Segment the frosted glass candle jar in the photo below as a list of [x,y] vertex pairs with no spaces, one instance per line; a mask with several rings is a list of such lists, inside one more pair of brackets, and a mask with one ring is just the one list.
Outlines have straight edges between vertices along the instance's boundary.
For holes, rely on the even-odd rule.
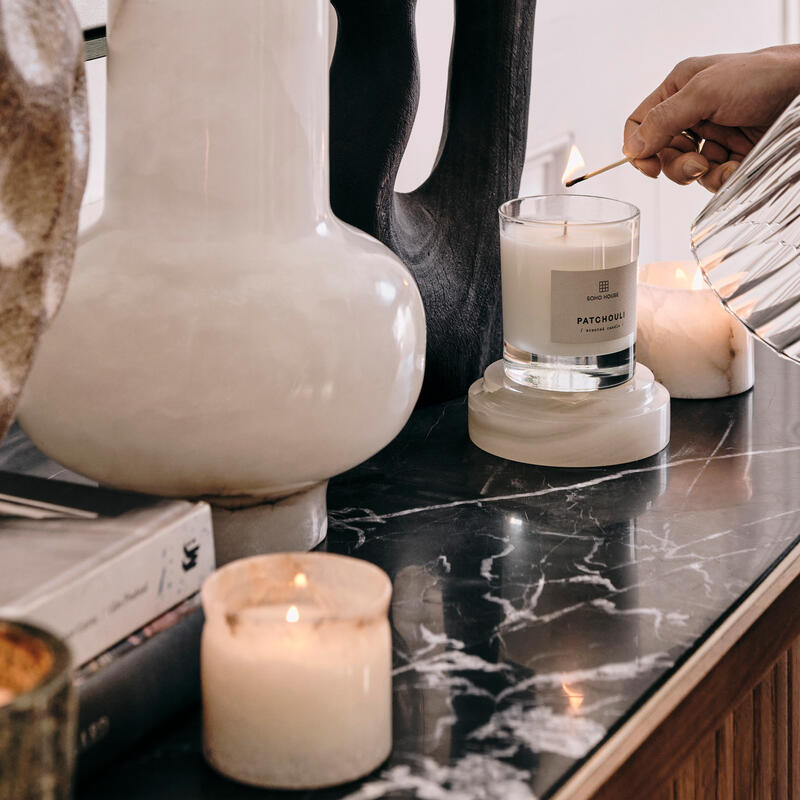
[[548,195],[514,199],[500,207],[500,226],[505,373],[515,382],[541,389],[563,391],[587,391],[620,385],[633,377],[636,324],[636,276],[639,242],[639,210],[627,203],[603,198],[575,195]]
[[204,717],[204,754],[211,765],[230,778],[254,785],[286,789],[316,788],[350,781],[370,772],[387,758],[391,749],[391,635],[387,618],[392,582],[380,568],[358,559],[323,553],[285,553],[241,559],[223,567],[207,580],[201,592],[206,619],[202,640],[202,682]]
[[658,381],[666,387],[673,398],[694,399],[715,398],[738,394],[752,387],[754,379],[753,348],[752,340],[742,323],[726,311],[714,293],[704,282],[697,264],[689,262],[659,262],[642,266],[639,277],[637,358],[650,368]]

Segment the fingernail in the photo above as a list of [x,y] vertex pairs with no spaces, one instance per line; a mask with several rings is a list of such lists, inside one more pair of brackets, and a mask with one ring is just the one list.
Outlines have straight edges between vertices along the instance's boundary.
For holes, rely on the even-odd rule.
[[695,179],[706,173],[707,167],[704,163],[694,159],[689,159],[683,164],[682,169],[685,178],[690,179]]
[[637,130],[625,141],[623,148],[623,153],[630,158],[636,158],[646,149],[646,143]]
[[721,184],[723,184],[728,181],[728,180],[733,174],[736,171],[737,167],[736,165],[729,165],[723,172],[721,176]]

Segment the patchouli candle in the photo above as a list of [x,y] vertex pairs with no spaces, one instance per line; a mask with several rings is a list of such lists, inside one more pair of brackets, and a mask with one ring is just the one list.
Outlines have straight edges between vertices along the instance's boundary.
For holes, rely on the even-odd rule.
[[738,394],[752,387],[754,378],[752,339],[742,324],[726,311],[711,289],[707,287],[697,264],[686,262],[660,262],[644,265],[639,273],[637,359],[651,369],[657,381],[663,384],[674,398],[694,399],[715,398]]
[[638,253],[639,210],[620,201],[575,195],[554,195],[514,199],[500,207],[500,230],[505,371],[510,379],[536,388],[563,391],[582,391],[612,387],[633,377],[636,322],[636,276]]
[[392,584],[384,571],[364,561],[325,553],[292,553],[261,556],[235,561],[214,573],[205,583],[202,594],[206,620],[202,643],[202,673],[205,756],[212,766],[229,777],[255,785],[289,789],[314,788],[346,782],[370,772],[388,757],[391,747],[391,638],[387,616]]

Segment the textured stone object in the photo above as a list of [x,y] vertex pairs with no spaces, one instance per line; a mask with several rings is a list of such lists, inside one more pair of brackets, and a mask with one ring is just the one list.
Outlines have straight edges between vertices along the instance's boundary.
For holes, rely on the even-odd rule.
[[14,415],[15,407],[35,354],[38,339],[58,309],[65,292],[75,250],[79,208],[85,184],[88,155],[88,124],[81,30],[69,0],[0,0],[0,235],[0,438],[4,435]]

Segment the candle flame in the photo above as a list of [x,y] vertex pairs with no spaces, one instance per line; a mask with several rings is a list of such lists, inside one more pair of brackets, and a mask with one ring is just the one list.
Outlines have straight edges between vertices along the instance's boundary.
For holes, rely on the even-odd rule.
[[576,145],[572,145],[567,162],[562,177],[562,184],[566,184],[575,174],[579,170],[585,166],[585,162],[579,150]]
[[294,576],[293,583],[295,587],[300,588],[306,588],[308,584],[308,580],[305,574],[300,572]]
[[568,699],[570,706],[573,710],[577,710],[583,704],[584,696],[581,692],[571,688],[562,682],[562,688]]
[[688,275],[682,267],[678,266],[675,270],[675,279],[678,284],[689,285],[689,280]]
[[286,621],[292,623],[299,621],[299,612],[296,606],[292,605],[288,610],[286,616]]
[[704,281],[702,271],[697,267],[692,275],[691,269],[692,265],[675,266],[675,282],[679,288],[688,289],[695,291],[704,288]]

